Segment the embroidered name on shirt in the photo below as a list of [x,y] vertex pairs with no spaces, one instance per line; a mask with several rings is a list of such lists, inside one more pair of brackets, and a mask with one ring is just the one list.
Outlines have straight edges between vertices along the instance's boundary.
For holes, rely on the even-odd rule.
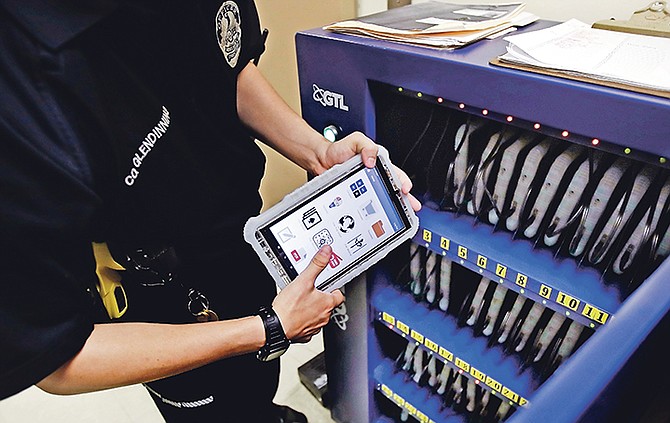
[[145,137],[142,141],[132,159],[132,166],[128,174],[124,179],[126,186],[131,186],[134,184],[140,173],[140,168],[142,164],[154,147],[156,143],[167,131],[169,127],[170,119],[169,111],[163,105],[161,119]]

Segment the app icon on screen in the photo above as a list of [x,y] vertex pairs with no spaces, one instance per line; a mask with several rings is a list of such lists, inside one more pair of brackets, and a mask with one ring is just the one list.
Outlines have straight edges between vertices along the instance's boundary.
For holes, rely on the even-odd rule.
[[279,240],[283,243],[290,241],[292,239],[296,238],[289,227],[286,227],[278,232]]
[[349,215],[345,215],[341,217],[340,218],[338,222],[339,223],[338,228],[340,232],[345,233],[346,233],[353,229],[355,225],[355,222],[353,217]]
[[367,191],[367,189],[362,179],[358,179],[357,181],[351,184],[350,185],[350,189],[355,198],[359,197]]
[[362,217],[365,218],[374,214],[376,214],[376,210],[371,200],[365,206],[361,209]]
[[300,261],[305,258],[307,256],[306,252],[304,248],[299,248],[299,249],[291,251],[291,255],[293,259],[296,263]]
[[333,243],[333,239],[331,234],[330,233],[327,229],[323,229],[317,233],[313,236],[313,240],[317,248],[320,248],[325,245],[329,245]]
[[335,268],[341,264],[342,258],[339,256],[333,251],[329,260],[329,265],[331,268]]
[[342,198],[339,196],[338,196],[333,199],[333,200],[329,205],[328,207],[331,208],[339,207],[342,203]]
[[349,252],[352,256],[354,254],[363,248],[367,245],[364,240],[363,235],[360,234],[351,240],[347,241],[346,245]]
[[304,225],[306,229],[310,229],[322,221],[321,218],[316,209],[316,207],[312,207],[303,214],[302,219]]
[[385,231],[383,227],[383,222],[380,220],[378,221],[372,225],[372,229],[376,237],[378,238],[384,235]]

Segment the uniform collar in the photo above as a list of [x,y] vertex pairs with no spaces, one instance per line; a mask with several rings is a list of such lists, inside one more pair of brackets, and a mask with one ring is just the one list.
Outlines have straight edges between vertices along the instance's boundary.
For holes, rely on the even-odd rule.
[[26,30],[32,34],[43,44],[52,49],[57,49],[89,28],[113,11],[117,6],[118,1],[112,0],[0,0],[0,6],[6,9]]

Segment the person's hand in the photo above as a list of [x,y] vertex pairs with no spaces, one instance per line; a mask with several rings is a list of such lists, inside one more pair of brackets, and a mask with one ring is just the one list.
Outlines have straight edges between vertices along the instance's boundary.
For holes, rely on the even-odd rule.
[[335,165],[343,162],[360,153],[364,164],[370,168],[375,166],[378,149],[378,146],[369,138],[360,132],[357,131],[350,134],[338,141],[325,144],[326,148],[321,153],[319,158],[322,168],[317,171],[321,173]]
[[328,323],[332,310],[344,301],[344,297],[340,290],[335,290],[329,293],[317,290],[314,283],[316,278],[329,262],[332,252],[331,246],[327,245],[319,250],[305,270],[276,296],[272,305],[280,320],[286,335],[293,343],[306,343]]
[[[339,141],[331,143],[327,146],[321,156],[320,161],[322,165],[321,173],[335,165],[344,162],[350,158],[360,153],[362,157],[362,160],[366,167],[371,168],[375,166],[378,149],[378,146],[369,138],[361,132],[356,131],[348,135]],[[410,179],[404,171],[394,165],[394,171],[398,178],[401,186],[402,193],[408,196],[411,207],[416,211],[421,210],[421,204],[410,192],[412,187],[412,183]]]

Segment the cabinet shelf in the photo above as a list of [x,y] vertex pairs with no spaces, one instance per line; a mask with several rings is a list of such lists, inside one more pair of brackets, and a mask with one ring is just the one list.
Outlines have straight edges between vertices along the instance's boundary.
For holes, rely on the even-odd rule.
[[482,274],[529,298],[565,315],[570,318],[592,328],[596,328],[604,324],[619,309],[621,302],[618,289],[605,283],[596,269],[580,267],[571,259],[558,260],[550,251],[535,249],[530,241],[512,238],[510,234],[505,232],[495,232],[491,226],[484,224],[475,224],[471,216],[464,215],[458,216],[453,213],[433,210],[425,206],[419,213],[420,228],[413,241],[474,271]]

